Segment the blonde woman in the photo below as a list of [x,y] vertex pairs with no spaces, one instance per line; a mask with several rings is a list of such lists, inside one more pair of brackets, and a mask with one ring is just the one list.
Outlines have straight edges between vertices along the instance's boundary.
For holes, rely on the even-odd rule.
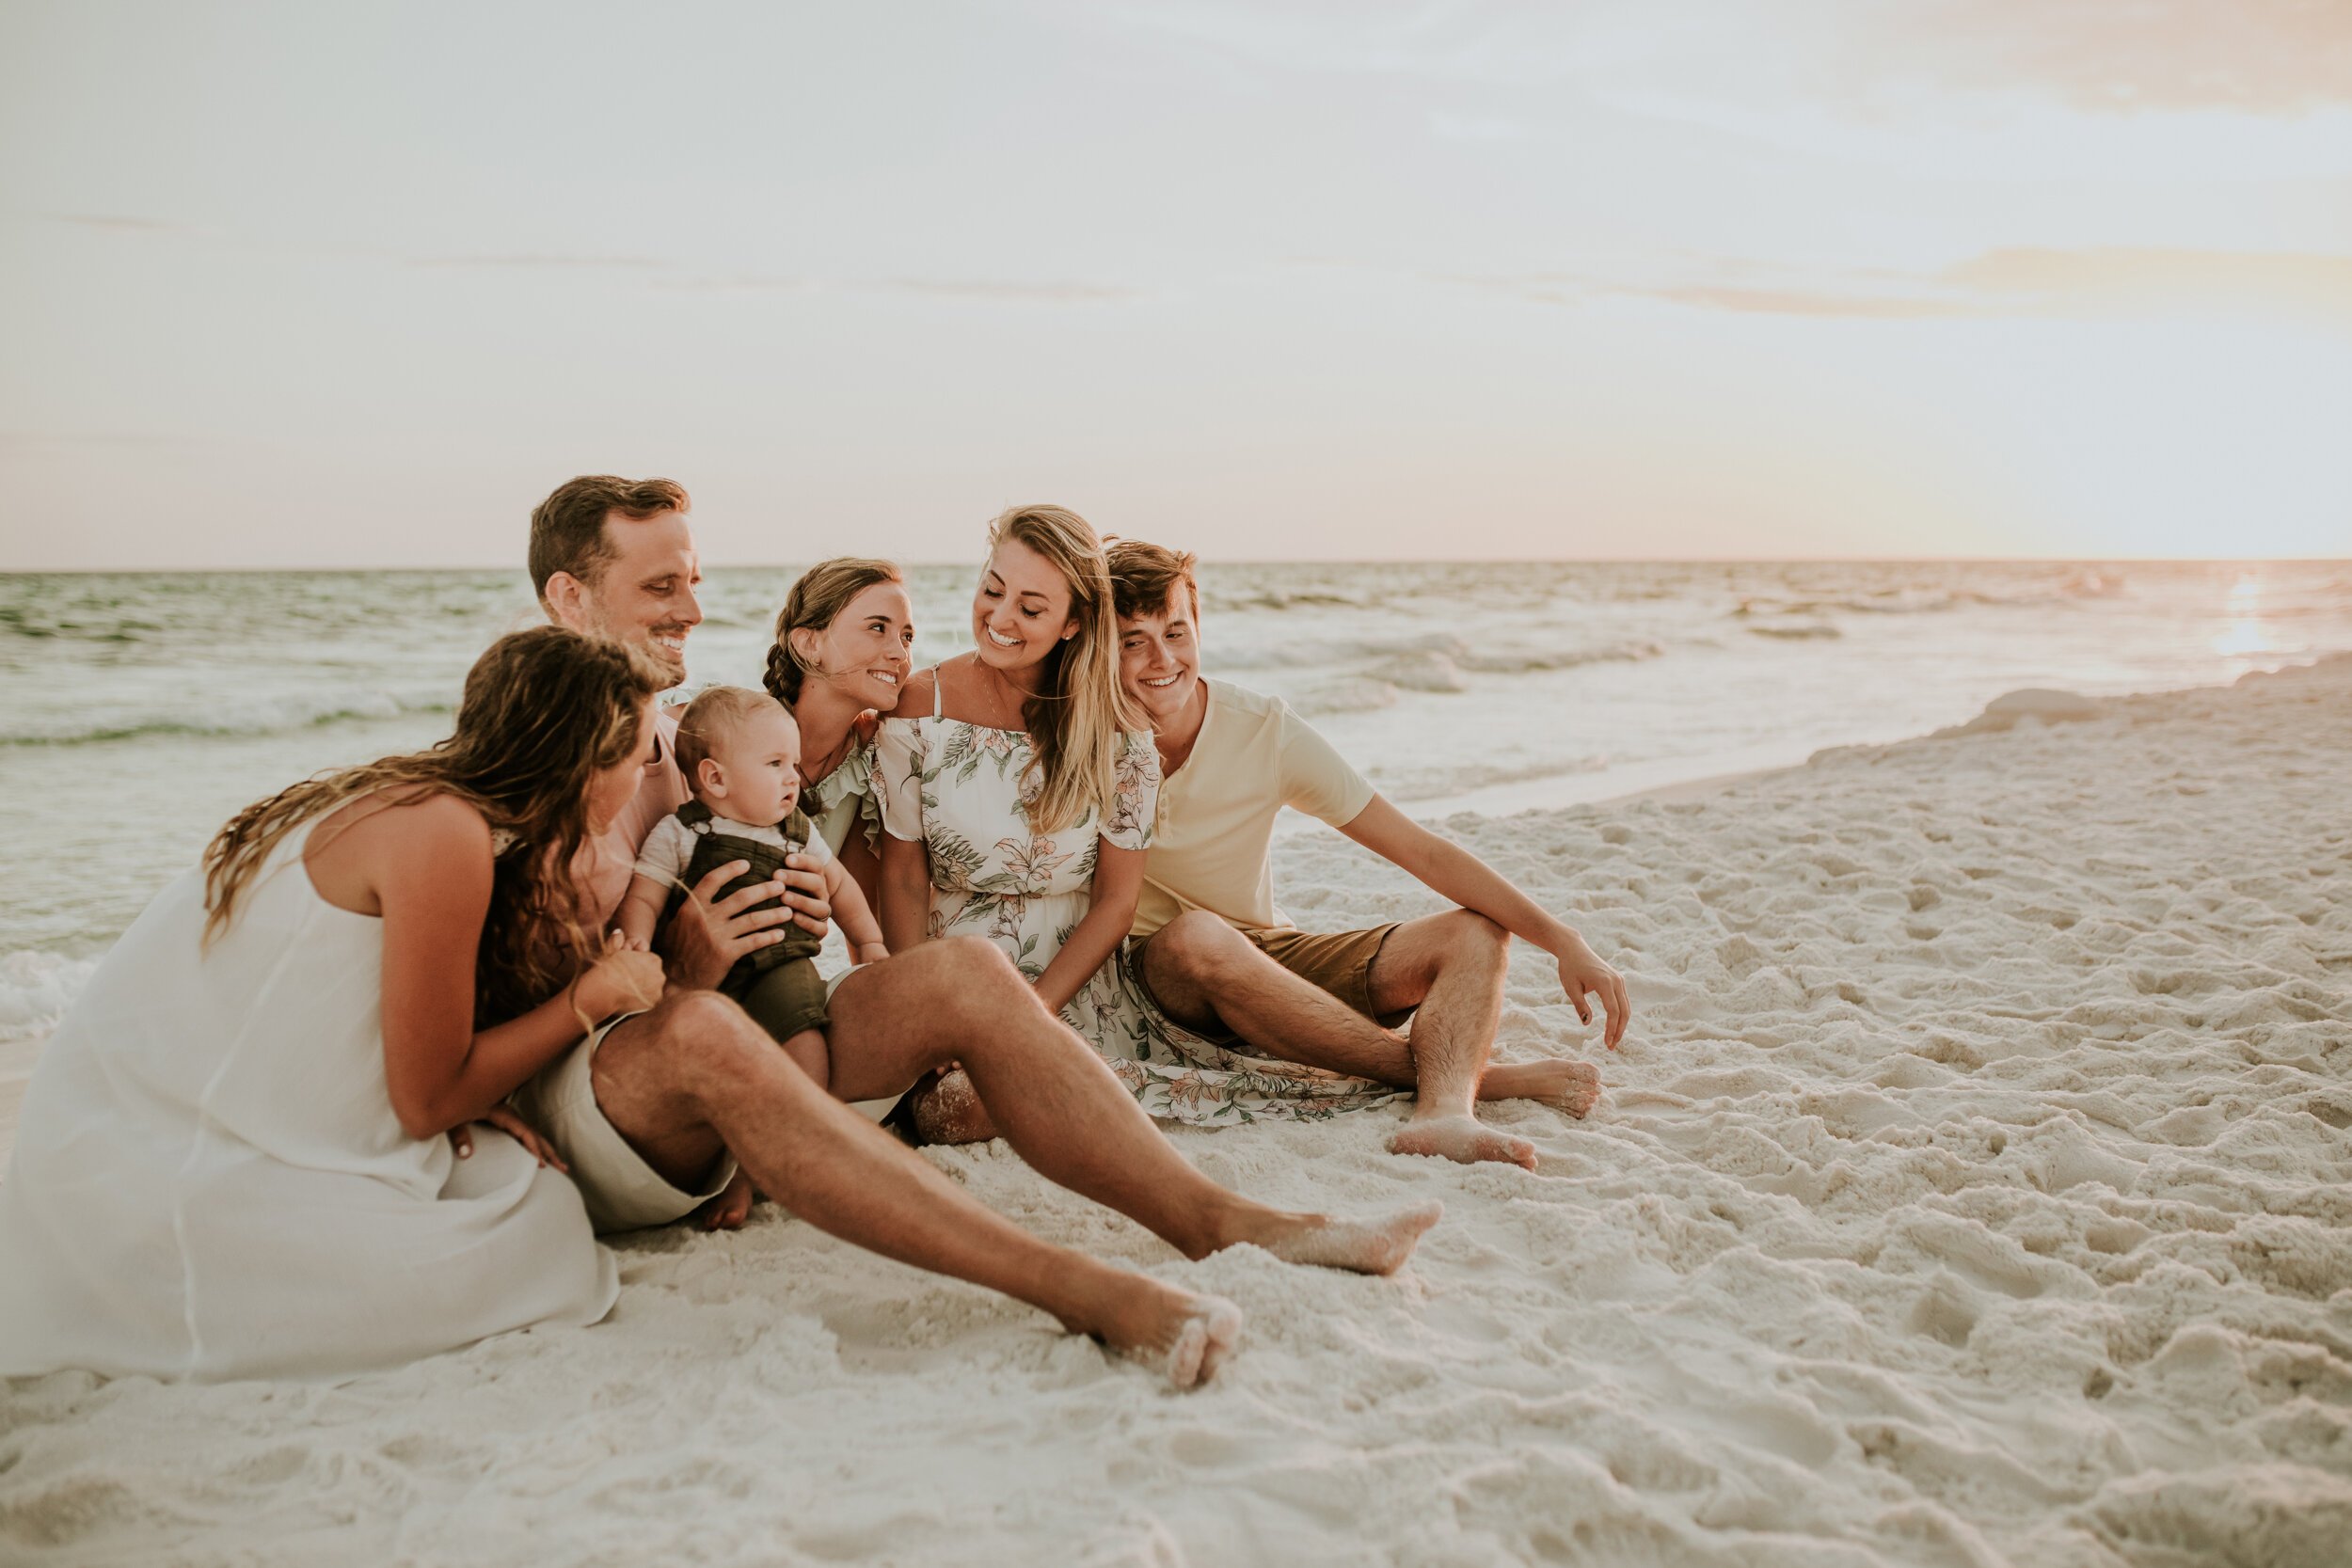
[[[1061,507],[1026,506],[998,516],[973,605],[974,651],[914,676],[876,741],[884,826],[881,922],[894,954],[931,937],[977,934],[994,942],[1153,1117],[1190,1121],[1240,1121],[1261,1115],[1317,1119],[1393,1098],[1384,1085],[1309,1067],[1243,1057],[1186,1037],[1187,1052],[1172,1055],[1163,1032],[1175,1028],[1113,963],[1134,920],[1157,803],[1160,766],[1151,733],[1119,683],[1117,625],[1104,546],[1084,519]],[[959,1142],[993,1135],[993,1124],[961,1074],[949,1073],[914,1103],[914,1129],[926,1141]]]
[[971,615],[975,649],[914,676],[876,742],[882,794],[882,922],[894,954],[938,936],[979,935],[997,944],[1037,989],[1040,998],[1102,1051],[1104,1006],[1077,1005],[1091,987],[1105,1006],[1116,997],[1116,973],[1105,969],[1133,920],[1159,778],[1149,729],[1135,717],[1118,681],[1115,623],[1103,544],[1085,519],[1063,507],[1016,507],[994,519]]

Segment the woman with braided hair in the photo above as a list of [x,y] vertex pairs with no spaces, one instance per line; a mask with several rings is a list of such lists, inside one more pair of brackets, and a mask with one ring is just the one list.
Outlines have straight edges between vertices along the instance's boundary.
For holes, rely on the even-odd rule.
[[768,691],[791,710],[800,731],[803,809],[872,905],[878,895],[880,812],[873,787],[873,741],[880,718],[895,709],[912,664],[913,610],[900,571],[889,561],[837,557],[811,568],[795,582],[779,615],[764,678]]

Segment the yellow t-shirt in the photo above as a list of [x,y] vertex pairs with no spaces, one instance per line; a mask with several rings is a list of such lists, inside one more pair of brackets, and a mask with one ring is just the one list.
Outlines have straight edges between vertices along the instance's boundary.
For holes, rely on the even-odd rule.
[[1132,933],[1146,938],[1188,909],[1202,908],[1243,928],[1284,927],[1292,924],[1272,900],[1270,854],[1275,818],[1287,804],[1336,827],[1355,819],[1374,799],[1375,789],[1281,699],[1206,678],[1207,710],[1194,748],[1182,768],[1162,781],[1160,823],[1148,856]]

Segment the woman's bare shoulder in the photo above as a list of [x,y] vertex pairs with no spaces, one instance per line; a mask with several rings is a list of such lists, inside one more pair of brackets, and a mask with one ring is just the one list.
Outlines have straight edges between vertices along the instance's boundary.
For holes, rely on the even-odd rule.
[[936,667],[912,673],[902,688],[898,707],[882,718],[914,719],[930,717],[935,705],[939,672]]
[[405,853],[430,855],[476,852],[488,857],[494,840],[491,828],[479,807],[461,797],[438,788],[398,787],[349,802],[329,813],[322,824],[321,839],[380,840],[399,846]]
[[462,899],[486,897],[493,875],[494,847],[491,828],[477,806],[444,791],[405,786],[351,801],[328,813],[304,847],[304,861],[319,895],[341,908],[373,916],[384,913],[383,898],[394,890],[436,890]]

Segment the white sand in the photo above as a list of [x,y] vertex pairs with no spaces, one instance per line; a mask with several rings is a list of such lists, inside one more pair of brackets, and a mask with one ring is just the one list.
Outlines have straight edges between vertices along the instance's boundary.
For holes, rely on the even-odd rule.
[[[2094,716],[1828,756],[1709,795],[1449,825],[1623,959],[1640,1011],[1603,1109],[1582,1126],[1522,1103],[1496,1115],[1542,1148],[1540,1174],[1399,1160],[1379,1151],[1389,1117],[1179,1135],[1205,1170],[1270,1200],[1348,1209],[1436,1195],[1449,1211],[1406,1274],[1388,1281],[1285,1268],[1250,1250],[1187,1265],[1132,1227],[1041,1183],[1000,1145],[931,1156],[983,1198],[1041,1232],[1232,1297],[1251,1314],[1243,1351],[1209,1391],[1180,1398],[1011,1303],[860,1255],[766,1209],[739,1237],[665,1232],[629,1242],[616,1316],[595,1329],[516,1336],[350,1386],[177,1387],[63,1374],[0,1391],[0,1560],[54,1562],[1060,1562],[2343,1563],[2352,1525],[2352,659],[2232,689],[2102,703]],[[1329,833],[1285,843],[1282,896],[1305,924],[1327,928],[1423,911],[1427,898]],[[1584,1047],[1539,955],[1518,953],[1502,1047],[1515,1055]]]

